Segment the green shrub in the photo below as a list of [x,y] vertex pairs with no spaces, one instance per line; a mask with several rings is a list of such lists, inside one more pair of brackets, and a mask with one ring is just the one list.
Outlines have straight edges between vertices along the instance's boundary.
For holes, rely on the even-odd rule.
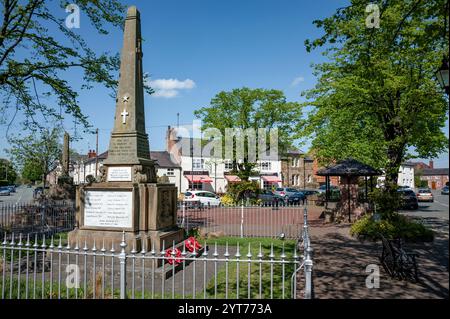
[[237,203],[244,199],[245,199],[249,196],[247,195],[254,195],[252,196],[259,194],[260,190],[259,183],[256,181],[239,181],[241,182],[231,183],[228,186],[228,194],[232,196],[233,200]]
[[434,232],[423,225],[404,216],[395,213],[390,220],[380,219],[382,220],[374,220],[371,216],[367,215],[357,221],[351,226],[350,233],[351,235],[360,239],[376,240],[380,239],[380,234],[383,234],[387,238],[393,239],[394,238],[401,238],[406,241],[412,242],[417,241],[432,241],[434,237]]
[[198,238],[202,237],[200,235],[200,231],[198,227],[194,227],[190,229],[189,230],[187,233],[187,237],[193,237]]
[[383,219],[387,220],[391,220],[396,215],[396,211],[400,208],[401,204],[401,197],[400,193],[396,191],[396,188],[393,188],[390,192],[383,188],[377,188],[368,194],[370,200],[374,203],[376,208],[376,212],[380,214]]
[[221,204],[225,206],[232,206],[236,205],[236,203],[232,195],[230,194],[226,194],[220,198]]

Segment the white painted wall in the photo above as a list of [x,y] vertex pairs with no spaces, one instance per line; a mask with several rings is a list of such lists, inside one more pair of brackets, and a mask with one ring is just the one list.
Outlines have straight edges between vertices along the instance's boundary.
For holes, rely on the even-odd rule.
[[[181,188],[183,192],[187,190],[189,186],[188,180],[183,173],[187,171],[208,171],[210,179],[212,179],[212,183],[203,183],[202,185],[204,190],[216,192],[225,192],[228,183],[224,175],[224,174],[230,170],[225,168],[225,161],[223,161],[207,158],[194,157],[194,169],[192,169],[192,158],[187,156],[181,156],[181,167],[182,171]],[[267,165],[262,165],[259,163],[255,170],[262,174],[270,174],[277,173],[279,178],[281,175],[281,161],[263,161],[270,163]],[[195,163],[199,163],[203,158],[203,166],[196,166]],[[254,178],[256,180],[260,180],[259,176]],[[281,183],[277,183],[276,186],[281,186]]]
[[414,167],[412,166],[405,166],[401,165],[400,168],[398,176],[398,185],[401,186],[405,186],[409,187],[413,189],[415,187],[414,182]]
[[[398,178],[397,182],[399,187],[400,186],[405,186],[409,187],[413,189],[415,188],[414,179],[414,168],[413,166],[405,165],[401,165],[399,169]],[[385,178],[384,174],[383,176],[378,177],[377,182],[378,186],[380,186],[384,185]]]

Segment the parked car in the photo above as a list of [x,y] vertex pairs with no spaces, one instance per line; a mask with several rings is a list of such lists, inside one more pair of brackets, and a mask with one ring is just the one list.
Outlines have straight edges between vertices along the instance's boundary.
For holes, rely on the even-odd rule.
[[219,196],[212,192],[206,191],[188,191],[184,193],[184,201],[187,202],[200,202],[201,205],[206,206],[219,206],[221,202]]
[[273,193],[282,197],[283,199],[288,200],[290,196],[294,195],[294,194],[298,193],[298,190],[294,188],[284,187],[279,187],[281,188],[276,188],[274,192]]
[[16,186],[14,185],[9,185],[11,186],[6,186],[10,191],[11,193],[15,193],[16,191]]
[[417,197],[418,201],[423,202],[421,201],[433,202],[434,200],[433,194],[432,193],[430,189],[419,189],[417,193]]
[[[317,191],[320,193],[325,193],[326,189],[326,185],[321,185],[318,189]],[[330,191],[339,191],[339,187],[334,185],[330,185],[330,188],[329,186]]]
[[404,209],[414,209],[414,210],[418,209],[418,200],[416,195],[413,190],[407,189],[401,189],[397,191],[400,193],[400,194],[402,202],[401,204],[401,208]]
[[265,190],[265,189],[258,194],[257,198],[261,201],[263,205],[274,205],[278,204],[279,205],[283,205],[284,203],[284,197],[273,192],[269,190]]
[[0,196],[10,196],[10,192],[9,188],[5,187],[0,187]]
[[448,186],[444,186],[441,190],[441,195],[449,195],[449,188]]
[[306,197],[303,192],[296,192],[285,199],[286,203],[294,205],[302,203],[303,204],[305,203]]
[[[42,186],[38,186],[40,187],[36,187],[33,192],[33,197],[34,199],[38,198],[42,193],[43,195],[44,189]],[[44,188],[46,189],[49,187]]]

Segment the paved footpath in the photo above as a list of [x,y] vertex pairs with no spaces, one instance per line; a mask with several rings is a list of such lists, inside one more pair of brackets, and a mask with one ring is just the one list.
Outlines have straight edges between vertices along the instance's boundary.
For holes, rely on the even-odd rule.
[[406,248],[418,254],[417,260],[419,269],[419,283],[391,279],[380,264],[380,287],[372,289],[366,288],[366,267],[370,264],[379,264],[378,256],[381,252],[381,242],[361,242],[349,236],[349,225],[316,225],[311,228],[311,240],[314,250],[314,288],[315,298],[322,299],[392,299],[419,298],[423,299],[448,298],[449,281],[448,254],[449,250],[448,245],[449,234],[448,229],[448,219],[436,218],[425,218],[425,222],[438,232],[433,243],[407,244]]

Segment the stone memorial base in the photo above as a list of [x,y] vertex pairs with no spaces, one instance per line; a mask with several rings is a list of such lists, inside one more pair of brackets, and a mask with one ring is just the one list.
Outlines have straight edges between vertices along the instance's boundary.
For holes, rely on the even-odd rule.
[[77,244],[81,250],[85,245],[91,250],[95,242],[96,250],[100,250],[105,242],[105,249],[109,251],[113,241],[115,251],[120,251],[120,244],[122,240],[122,233],[125,232],[126,252],[134,250],[140,252],[144,248],[149,252],[153,247],[158,254],[163,249],[169,248],[184,240],[185,236],[184,229],[177,228],[177,189],[173,184],[153,183],[118,182],[101,182],[77,188],[76,200],[77,218],[77,228],[69,233],[68,239],[72,248]]

